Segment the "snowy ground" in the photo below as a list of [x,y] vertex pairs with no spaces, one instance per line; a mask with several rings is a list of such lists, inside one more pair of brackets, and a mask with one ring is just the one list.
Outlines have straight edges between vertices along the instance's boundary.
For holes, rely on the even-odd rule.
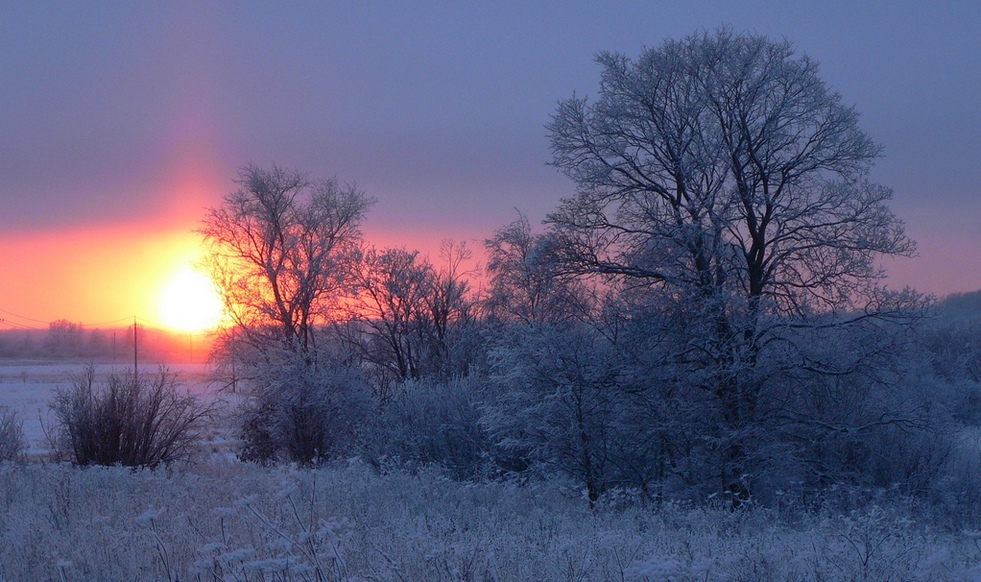
[[[92,467],[81,469],[62,463],[0,464],[0,582],[7,580],[558,580],[717,581],[740,580],[981,580],[981,527],[937,527],[913,504],[886,494],[849,513],[749,507],[741,511],[667,504],[659,509],[615,494],[592,511],[576,486],[558,479],[530,483],[452,481],[436,470],[380,471],[355,459],[312,471],[288,466],[264,467],[235,461],[231,454],[214,454],[174,471]],[[48,405],[55,388],[69,386],[84,364],[0,363],[0,406],[10,406],[23,421],[36,461],[47,453],[40,419],[48,419]],[[169,365],[168,369],[179,374],[180,387],[208,399],[226,399],[209,380],[208,365]],[[227,425],[218,424],[207,439],[220,453],[228,453]],[[98,365],[97,378],[128,370],[122,365]]]
[[460,483],[431,472],[379,472],[356,462],[311,471],[214,460],[179,471],[135,471],[123,468],[75,468],[62,464],[0,465],[0,580],[376,580],[617,581],[878,580],[968,581],[981,579],[981,531],[942,531],[918,522],[902,504],[874,505],[842,515],[821,512],[791,517],[758,507],[734,512],[725,509],[602,505],[591,512],[586,501],[557,481],[522,485],[498,482]]
[[[49,405],[56,389],[60,387],[67,388],[71,386],[73,376],[83,373],[88,364],[53,362],[20,362],[0,361],[0,407],[6,406],[15,411],[19,419],[23,421],[23,427],[29,442],[29,456],[36,457],[46,454],[48,449],[44,435],[44,426],[51,426]],[[168,372],[177,374],[179,389],[188,391],[205,399],[213,399],[217,397],[218,386],[209,381],[212,368],[207,364],[169,364],[164,366]],[[132,369],[132,364],[95,364],[97,382],[113,372],[124,374]],[[140,369],[141,373],[158,371],[160,366],[148,364]]]

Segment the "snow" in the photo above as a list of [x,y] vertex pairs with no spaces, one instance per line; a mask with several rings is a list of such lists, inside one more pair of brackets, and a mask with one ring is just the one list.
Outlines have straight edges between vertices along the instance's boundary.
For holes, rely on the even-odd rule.
[[[981,580],[981,534],[975,529],[946,529],[927,526],[897,499],[840,515],[825,509],[794,514],[753,506],[740,510],[665,504],[661,507],[601,500],[592,511],[577,488],[559,477],[522,484],[496,481],[460,482],[434,469],[379,469],[353,459],[311,471],[289,466],[265,467],[237,461],[230,455],[212,455],[175,470],[133,470],[120,467],[75,468],[67,464],[44,462],[46,450],[40,422],[54,389],[68,386],[81,365],[26,362],[0,365],[0,406],[11,406],[25,422],[35,462],[0,465],[0,580],[87,579],[159,580],[163,579],[408,580],[647,580],[846,579]],[[206,365],[175,365],[182,387],[205,398],[219,398]],[[125,366],[99,365],[97,377],[126,370]]]
[[97,467],[78,469],[64,464],[36,463],[0,467],[0,579],[114,579],[137,580],[188,579],[253,579],[260,572],[268,579],[480,580],[659,580],[838,579],[977,580],[981,557],[974,534],[928,528],[913,522],[902,511],[875,506],[840,517],[821,512],[792,519],[759,507],[740,511],[676,506],[613,508],[601,505],[591,512],[580,498],[563,495],[557,482],[523,485],[499,482],[460,483],[432,471],[381,473],[357,461],[311,471],[211,460],[176,472]]

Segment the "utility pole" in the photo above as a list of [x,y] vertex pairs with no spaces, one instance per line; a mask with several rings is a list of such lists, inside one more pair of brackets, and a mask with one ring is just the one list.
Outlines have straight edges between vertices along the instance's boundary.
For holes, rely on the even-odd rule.
[[138,355],[137,332],[137,319],[134,315],[134,321],[133,330],[134,340],[133,344],[134,352],[134,380],[138,373]]
[[232,394],[236,393],[236,351],[235,332],[235,328],[233,325],[231,333],[231,358],[232,386]]

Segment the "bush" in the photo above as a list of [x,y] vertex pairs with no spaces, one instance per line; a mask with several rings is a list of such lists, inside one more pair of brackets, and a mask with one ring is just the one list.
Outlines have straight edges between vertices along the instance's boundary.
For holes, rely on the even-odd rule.
[[201,422],[212,414],[212,408],[201,404],[190,393],[180,394],[177,390],[176,377],[161,369],[157,375],[110,374],[103,387],[95,387],[95,369],[91,366],[82,374],[75,377],[70,388],[57,388],[51,407],[55,414],[54,450],[77,465],[121,465],[131,467],[152,467],[190,458],[198,441]]
[[480,404],[484,388],[479,380],[471,376],[447,381],[427,380],[406,382],[396,387],[390,397],[383,405],[377,423],[366,443],[367,453],[375,464],[394,463],[414,470],[429,465],[436,465],[446,470],[448,475],[456,479],[475,479],[485,472],[490,444],[489,438],[481,424]]
[[280,360],[268,362],[257,369],[241,408],[240,428],[243,445],[241,456],[244,460],[266,463],[284,460],[304,465],[319,464],[352,448],[357,439],[358,428],[370,408],[370,395],[366,382],[357,369],[332,362],[320,362],[295,354],[284,354]]
[[13,411],[6,407],[0,407],[0,462],[17,460],[22,458],[27,446],[26,438],[23,432],[22,422],[17,420],[16,415]]

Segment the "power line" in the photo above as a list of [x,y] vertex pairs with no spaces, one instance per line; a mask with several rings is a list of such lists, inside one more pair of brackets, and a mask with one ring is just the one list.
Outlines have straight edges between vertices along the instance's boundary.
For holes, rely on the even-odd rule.
[[6,319],[0,318],[0,324],[4,325],[9,326],[15,329],[29,331],[43,331],[43,328],[41,328],[30,326]]
[[162,325],[158,323],[142,317],[137,317],[138,320],[142,322],[147,326],[157,329],[165,329],[167,326]]
[[85,326],[90,327],[97,327],[117,323],[124,321],[128,321],[130,317],[125,317],[117,319],[113,320],[89,324],[84,324]]
[[11,316],[30,321],[47,325],[50,322],[31,318],[26,316],[20,315],[0,308],[0,312],[4,313]]
[[[103,326],[120,323],[134,319],[144,325],[144,330],[153,333],[158,333],[189,336],[209,336],[214,334],[216,330],[212,329],[195,331],[186,331],[174,329],[155,321],[139,316],[130,316],[111,320],[92,323],[69,321],[78,325],[86,331],[97,329]],[[50,329],[51,323],[58,320],[44,321],[19,314],[0,308],[0,313],[23,320],[43,325],[47,327],[35,326],[5,318],[0,318],[0,324],[24,331],[46,331],[53,334],[68,335],[79,332],[69,332]],[[119,327],[130,327],[127,325]]]
[[[0,312],[17,318],[32,322],[46,325],[50,325],[54,321],[59,321],[57,320],[50,320],[46,321],[26,316],[2,309],[0,309]],[[81,322],[71,322],[88,327],[97,327],[114,323],[118,323],[130,319],[127,317],[113,320],[88,324]],[[32,328],[35,329],[43,329],[41,328]]]

